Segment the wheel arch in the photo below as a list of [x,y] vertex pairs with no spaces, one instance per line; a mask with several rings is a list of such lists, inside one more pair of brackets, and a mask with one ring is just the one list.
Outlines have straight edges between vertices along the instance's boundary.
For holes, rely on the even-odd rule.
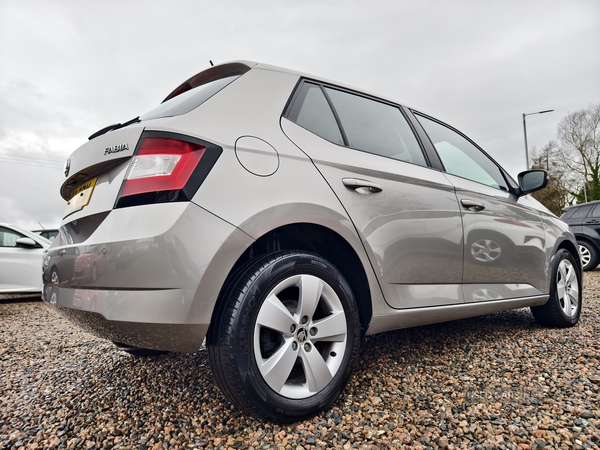
[[368,328],[373,314],[372,299],[368,277],[364,266],[359,256],[350,243],[339,234],[325,226],[306,222],[300,222],[283,225],[267,232],[260,237],[242,253],[230,271],[221,289],[213,311],[213,319],[218,312],[219,305],[228,286],[238,276],[238,272],[248,263],[275,251],[286,250],[296,250],[314,253],[331,262],[344,276],[351,288],[357,304],[363,337]]
[[594,238],[590,237],[589,235],[576,233],[575,236],[577,242],[582,241],[584,241],[591,246],[599,253],[600,253],[600,248],[596,242],[594,242]]
[[568,251],[572,254],[575,261],[578,267],[580,274],[582,271],[582,267],[581,260],[579,256],[579,252],[577,246],[569,240],[566,239],[559,242],[554,252],[555,255],[560,249],[564,249]]

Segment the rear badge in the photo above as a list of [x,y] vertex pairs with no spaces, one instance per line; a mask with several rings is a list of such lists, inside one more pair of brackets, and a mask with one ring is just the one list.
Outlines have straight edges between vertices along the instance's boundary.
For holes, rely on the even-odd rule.
[[124,151],[129,150],[128,143],[123,143],[125,144],[116,145],[112,147],[109,147],[105,148],[104,155],[121,152]]

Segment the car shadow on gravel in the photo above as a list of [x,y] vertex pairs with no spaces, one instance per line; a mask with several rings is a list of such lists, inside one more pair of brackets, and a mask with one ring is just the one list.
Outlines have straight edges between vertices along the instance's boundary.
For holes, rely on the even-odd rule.
[[42,301],[40,294],[28,294],[12,295],[0,294],[0,304],[8,304],[28,302],[37,302]]

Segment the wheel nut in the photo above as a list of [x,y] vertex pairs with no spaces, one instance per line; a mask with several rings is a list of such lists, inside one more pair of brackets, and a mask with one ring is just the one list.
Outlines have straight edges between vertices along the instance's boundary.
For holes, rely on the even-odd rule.
[[311,336],[315,336],[316,335],[318,331],[316,327],[312,327],[309,332]]
[[290,328],[290,333],[294,333],[296,330],[296,325],[294,324],[292,324]]
[[306,352],[310,352],[311,350],[311,345],[309,343],[305,343],[304,345],[304,349]]
[[298,348],[298,343],[295,341],[294,340],[292,344],[292,348],[295,352]]
[[308,321],[308,315],[307,317],[306,315],[302,317],[301,322],[302,324],[306,324]]

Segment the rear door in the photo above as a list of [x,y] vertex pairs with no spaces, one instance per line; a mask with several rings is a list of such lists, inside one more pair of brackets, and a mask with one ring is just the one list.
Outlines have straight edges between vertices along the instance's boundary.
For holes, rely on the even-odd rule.
[[297,91],[282,121],[282,127],[287,136],[311,158],[340,200],[358,231],[389,305],[395,308],[408,308],[463,303],[461,286],[463,263],[462,226],[460,212],[453,186],[442,173],[429,167],[425,156],[405,116],[397,106],[336,88],[305,82]]

